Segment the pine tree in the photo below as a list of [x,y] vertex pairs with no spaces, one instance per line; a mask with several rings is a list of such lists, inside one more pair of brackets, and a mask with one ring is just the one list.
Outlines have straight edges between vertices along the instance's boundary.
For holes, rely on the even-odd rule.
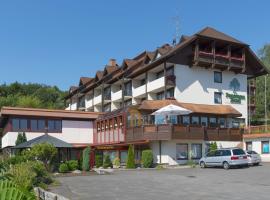
[[128,154],[126,165],[126,168],[131,168],[129,169],[135,168],[135,160],[134,153],[132,145],[129,145]]
[[27,141],[27,139],[25,133],[24,132],[22,133],[18,133],[17,137],[16,142],[15,141],[16,146],[23,143]]
[[85,171],[89,171],[90,167],[90,147],[88,147],[84,149],[83,152],[83,158],[82,169]]

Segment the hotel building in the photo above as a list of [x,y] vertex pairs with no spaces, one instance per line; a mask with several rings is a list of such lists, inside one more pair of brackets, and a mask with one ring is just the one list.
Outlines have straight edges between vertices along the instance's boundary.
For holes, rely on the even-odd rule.
[[[127,154],[127,149],[130,144],[134,146],[136,159],[139,163],[142,150],[151,148],[154,154],[155,162],[172,165],[184,163],[189,159],[199,159],[208,149],[211,142],[216,141],[219,147],[243,146],[243,136],[245,129],[249,124],[249,118],[255,110],[254,96],[255,92],[255,78],[268,73],[268,71],[248,45],[210,27],[207,27],[191,36],[182,36],[178,44],[174,45],[165,44],[153,51],[145,51],[131,59],[124,59],[120,65],[112,58],[102,71],[97,71],[94,77],[81,77],[78,86],[70,87],[69,94],[66,98],[67,104],[66,110],[93,113],[99,112],[98,116],[93,122],[93,135],[85,142],[91,144],[97,154],[110,154],[112,159],[117,156],[124,164]],[[192,111],[190,115],[170,116],[169,123],[164,123],[164,116],[154,116],[150,114],[170,103]]]

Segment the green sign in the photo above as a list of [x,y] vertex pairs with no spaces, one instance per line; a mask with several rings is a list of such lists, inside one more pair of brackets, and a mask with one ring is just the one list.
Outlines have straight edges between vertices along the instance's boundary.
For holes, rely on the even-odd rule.
[[226,93],[226,98],[229,98],[231,103],[234,104],[241,104],[241,101],[244,100],[245,100],[245,96],[244,95],[232,94]]

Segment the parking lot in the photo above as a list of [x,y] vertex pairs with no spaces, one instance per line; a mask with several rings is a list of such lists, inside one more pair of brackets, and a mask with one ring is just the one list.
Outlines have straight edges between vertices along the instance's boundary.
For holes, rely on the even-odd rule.
[[130,200],[163,200],[168,199],[172,200],[181,199],[185,200],[190,199],[194,200],[198,199],[213,200],[230,199],[234,200],[239,199],[268,199],[270,192],[270,164],[266,163],[261,166],[238,169],[225,170],[220,168],[212,168],[202,169],[198,168],[178,169],[154,170],[119,171],[111,175],[93,175],[87,176],[65,177],[57,178],[63,185],[53,188],[52,191],[63,195],[73,200]]

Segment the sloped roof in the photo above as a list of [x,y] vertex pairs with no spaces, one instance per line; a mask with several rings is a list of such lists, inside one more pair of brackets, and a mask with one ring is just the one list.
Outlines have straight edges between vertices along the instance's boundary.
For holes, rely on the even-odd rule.
[[183,103],[176,100],[146,100],[142,102],[142,103],[139,107],[139,109],[144,110],[150,110],[154,111],[171,104],[175,105],[180,106],[187,109],[192,111],[194,113],[213,114],[220,115],[224,115],[241,116],[242,114],[231,106],[229,105],[215,105],[201,104],[187,103]]
[[2,107],[1,112],[1,119],[2,117],[13,116],[23,116],[50,117],[62,118],[79,119],[95,120],[98,116],[98,115],[102,113],[94,112],[79,111],[63,110],[43,109],[29,108],[9,107]]
[[87,77],[80,77],[80,86],[81,84],[84,85],[91,81],[93,78]]
[[19,149],[30,148],[37,144],[48,143],[53,145],[54,147],[59,148],[72,148],[72,145],[66,142],[55,137],[51,136],[49,134],[45,134],[43,135],[28,141],[20,144],[12,148],[17,149]]
[[218,39],[225,41],[239,44],[246,45],[246,44],[230,36],[215,29],[211,27],[207,27],[197,33],[195,34],[197,35],[207,37]]
[[105,74],[105,70],[106,70],[108,74],[112,73],[118,69],[118,67],[116,66],[110,66],[106,65],[104,71]]
[[97,71],[96,73],[96,77],[99,79],[97,80],[101,80],[103,77],[103,73],[105,72],[101,71]]

